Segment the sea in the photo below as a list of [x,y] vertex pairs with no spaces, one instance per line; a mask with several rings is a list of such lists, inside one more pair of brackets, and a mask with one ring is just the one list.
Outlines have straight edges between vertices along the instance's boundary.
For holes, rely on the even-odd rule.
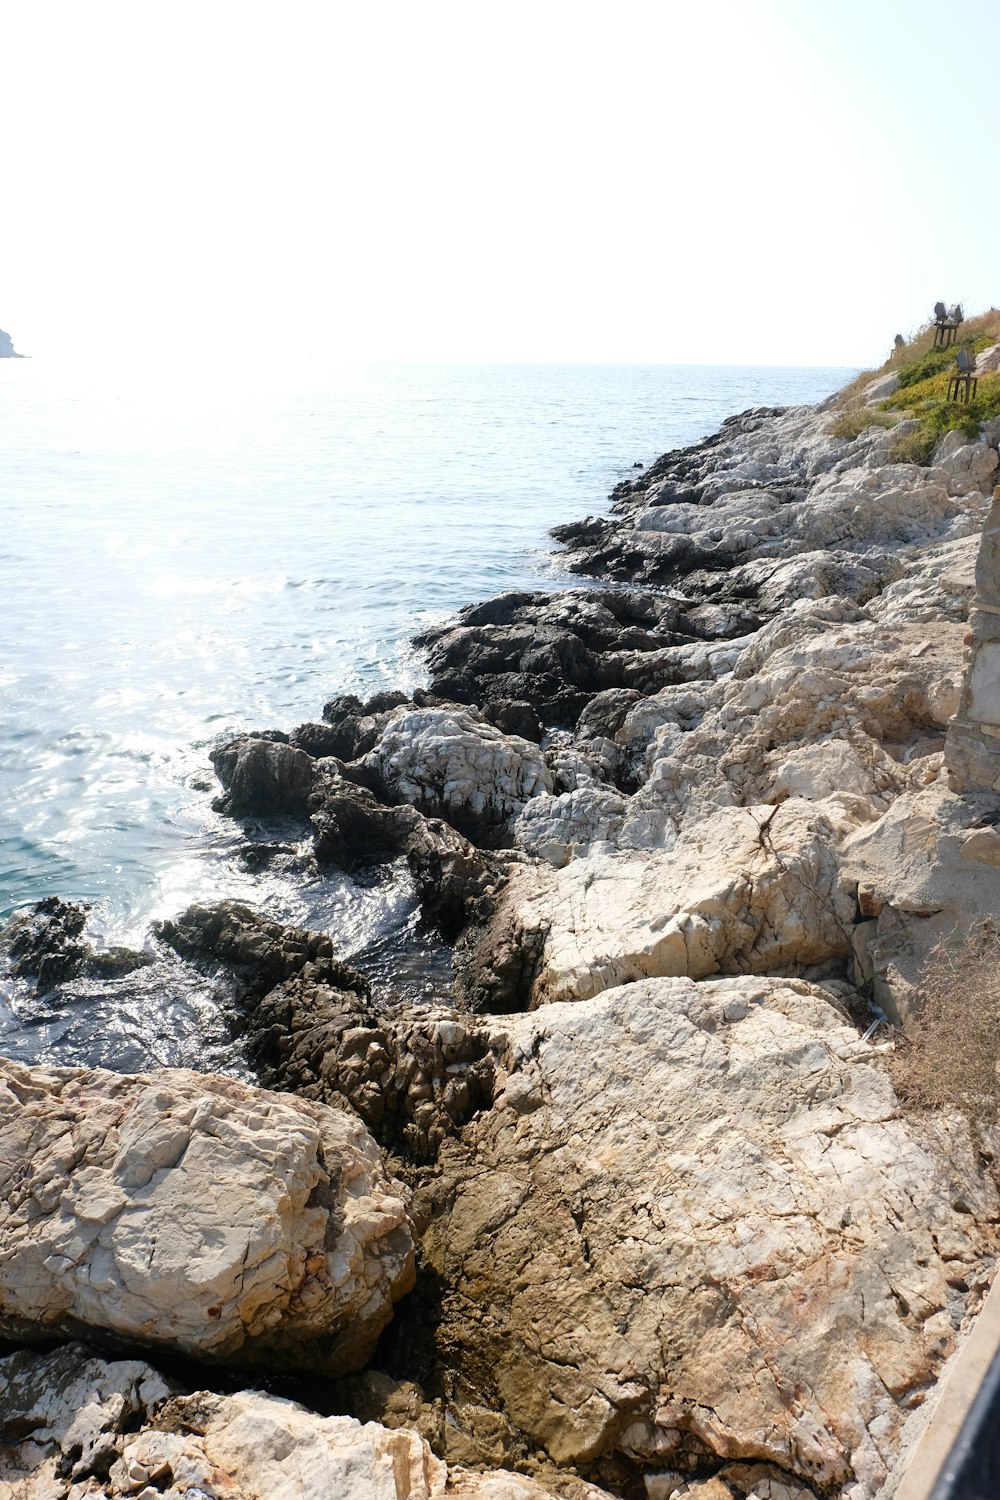
[[[670,448],[692,443],[747,406],[815,403],[853,377],[846,369],[645,365],[284,365],[276,357],[239,369],[176,356],[141,368],[61,363],[56,359],[0,360],[0,919],[50,894],[91,904],[88,934],[96,946],[148,946],[150,924],[197,901],[237,897],[282,920],[320,926],[389,994],[429,994],[447,987],[449,954],[423,932],[407,878],[303,877],[301,859],[250,869],[240,828],[214,810],[210,748],[240,730],[291,727],[319,716],[330,696],[420,686],[426,671],[410,637],[465,605],[505,589],[578,587],[546,534],[551,526],[605,509],[611,487]],[[161,964],[120,985],[81,984],[55,999],[35,996],[30,984],[0,979],[0,1053],[32,1061],[101,1063],[125,1069],[162,1063],[240,1069],[214,995],[194,992]]]

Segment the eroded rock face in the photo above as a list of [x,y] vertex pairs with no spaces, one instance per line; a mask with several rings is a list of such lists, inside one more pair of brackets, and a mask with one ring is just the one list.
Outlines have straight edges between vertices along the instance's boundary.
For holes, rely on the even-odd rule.
[[444,1147],[424,1251],[446,1288],[437,1340],[441,1353],[559,1463],[574,1463],[617,1449],[649,1469],[683,1467],[692,1457],[767,1461],[825,1493],[868,1498],[882,1482],[908,1414],[920,1403],[988,1276],[996,1202],[960,1121],[916,1125],[901,1117],[888,1079],[827,994],[799,981],[742,977],[716,981],[648,980],[507,1021],[506,1081],[495,1106]]
[[[321,1417],[294,1403],[251,1390],[228,1396],[207,1392],[183,1394],[150,1366],[138,1361],[104,1362],[78,1344],[44,1355],[22,1352],[0,1359],[0,1497],[4,1500],[113,1500],[136,1495],[173,1500],[210,1496],[231,1500],[439,1500],[554,1500],[552,1491],[531,1479],[503,1471],[477,1475],[439,1460],[415,1431],[388,1429],[346,1417]],[[602,1500],[603,1491],[572,1479],[558,1491],[564,1500]]]
[[159,936],[185,957],[201,965],[222,965],[235,981],[242,1051],[263,1086],[357,1112],[379,1143],[413,1162],[433,1162],[441,1141],[492,1101],[493,1073],[490,1035],[484,1025],[444,1004],[374,1006],[365,977],[335,957],[327,935],[269,921],[238,903],[224,902],[211,907],[192,906],[175,921],[159,924]]
[[406,1211],[366,1130],[354,1116],[224,1079],[177,1070],[133,1077],[86,1069],[32,1069],[0,1062],[0,1337],[89,1336],[110,1342],[157,1347],[215,1362],[338,1371],[359,1367],[413,1279],[413,1246]]
[[492,1101],[494,1070],[489,1031],[446,1006],[430,1004],[377,1011],[357,995],[317,983],[309,976],[278,986],[247,1010],[247,1052],[263,1085],[290,1090],[301,1096],[354,1109],[380,1143],[419,1163],[433,1161],[442,1142]]

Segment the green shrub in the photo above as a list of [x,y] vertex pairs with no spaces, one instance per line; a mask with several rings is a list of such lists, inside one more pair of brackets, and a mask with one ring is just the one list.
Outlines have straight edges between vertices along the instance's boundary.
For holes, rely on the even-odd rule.
[[973,441],[978,435],[981,424],[1000,414],[1000,372],[979,376],[976,399],[968,404],[947,400],[949,376],[953,368],[953,360],[949,360],[944,370],[926,377],[918,383],[901,389],[883,403],[884,408],[902,413],[919,420],[921,441],[912,433],[901,434],[898,441],[902,450],[927,456],[896,460],[927,464],[937,441],[948,431],[959,430]]
[[[949,430],[959,430],[974,440],[982,423],[1000,414],[1000,373],[979,377],[977,399],[968,405],[947,401],[948,377],[954,371],[957,352],[964,347],[973,355],[1000,341],[1000,313],[994,308],[963,323],[961,342],[946,349],[934,349],[935,331],[932,324],[924,327],[907,343],[895,349],[879,372],[864,371],[839,393],[836,399],[838,413],[828,429],[834,437],[853,438],[870,426],[890,426],[902,416],[918,419],[920,427],[895,434],[889,450],[895,462],[929,463],[938,440]],[[874,376],[893,372],[899,377],[899,389],[874,411],[859,404],[859,397]]]
[[963,347],[974,357],[994,341],[990,334],[983,334],[976,338],[964,339],[946,349],[933,349],[899,369],[898,374],[901,391],[909,388],[953,367],[959,350]]

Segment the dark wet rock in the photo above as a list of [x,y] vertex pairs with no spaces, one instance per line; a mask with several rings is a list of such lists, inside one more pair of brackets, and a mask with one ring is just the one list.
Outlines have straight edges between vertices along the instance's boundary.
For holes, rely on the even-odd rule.
[[456,937],[469,920],[481,920],[491,908],[492,900],[503,879],[502,866],[495,857],[477,848],[443,820],[426,818],[417,814],[402,848],[425,914],[434,920],[447,938]]
[[245,869],[251,873],[260,873],[266,870],[280,869],[286,872],[304,873],[308,868],[308,860],[296,845],[280,841],[274,842],[260,841],[246,843],[238,852],[238,858]]
[[213,750],[210,757],[225,792],[217,803],[218,809],[236,817],[250,816],[271,817],[304,814],[312,779],[312,758],[304,751],[287,743],[287,736],[279,740],[269,734],[240,737]]
[[456,703],[479,706],[494,723],[510,701],[525,703],[546,723],[571,727],[595,693],[624,685],[634,658],[703,638],[699,626],[687,618],[684,605],[666,594],[616,590],[575,590],[554,595],[510,593],[460,613],[453,622],[417,637],[417,644],[427,648],[434,693]]
[[347,734],[338,726],[315,722],[307,722],[295,728],[290,735],[290,743],[315,759],[335,758],[341,760],[352,757],[354,750],[353,737]]
[[615,522],[609,518],[589,516],[580,521],[560,524],[552,528],[549,533],[556,541],[569,548],[584,545],[592,545],[601,541],[614,530]]
[[40,989],[45,990],[78,974],[91,949],[82,937],[89,909],[87,904],[65,902],[56,897],[47,897],[27,910],[15,914],[6,925],[0,943],[7,957],[12,976],[36,979]]
[[545,949],[545,932],[530,931],[513,919],[509,912],[502,907],[494,912],[486,912],[482,920],[468,926],[456,943],[454,959],[455,986],[460,1002],[474,1013],[499,1015],[521,1012],[529,1008],[535,981],[540,971]]
[[268,920],[244,906],[225,901],[214,906],[193,906],[174,921],[160,924],[157,935],[190,962],[223,966],[237,981],[243,1052],[263,1085],[326,1103],[347,1104],[357,1111],[379,1141],[415,1161],[432,1161],[441,1141],[491,1101],[493,1074],[489,1037],[482,1024],[441,1005],[398,1006],[379,1012],[371,1002],[367,981],[349,965],[336,958],[328,935]]
[[617,688],[607,690],[596,695],[585,708],[577,723],[575,734],[577,740],[596,738],[613,738],[621,727],[630,709],[641,700],[642,695],[634,688]]
[[42,993],[78,977],[114,979],[153,963],[152,955],[121,946],[99,951],[82,936],[90,909],[89,904],[65,902],[56,897],[48,897],[12,917],[0,936],[0,949],[7,957],[11,977],[33,979]]
[[84,978],[105,979],[116,979],[149,967],[155,962],[154,956],[149,953],[132,949],[122,945],[115,945],[105,950],[91,949],[82,966],[82,974]]
[[407,860],[425,916],[435,920],[447,936],[458,932],[495,886],[500,874],[495,860],[441,820],[427,817],[409,804],[385,805],[368,790],[343,776],[332,763],[319,762],[309,808],[317,862],[348,870],[384,863],[402,855]]
[[316,981],[308,971],[274,988],[247,1008],[245,1047],[262,1084],[329,1104],[347,1104],[358,1113],[379,1143],[417,1164],[433,1161],[443,1140],[492,1102],[494,1069],[489,1033],[481,1024],[444,1006],[397,1007],[379,1013],[359,993]]
[[[308,739],[327,747],[320,753],[334,756],[344,761],[353,761],[368,753],[377,742],[383,726],[393,711],[411,701],[403,692],[381,692],[364,702],[353,694],[341,695],[327,702],[323,709],[323,719],[328,731],[322,739],[317,732],[319,726],[304,726],[294,734],[296,741],[308,749]],[[305,739],[300,739],[304,729],[309,731]]]
[[279,983],[296,976],[307,974],[310,983],[322,983],[366,997],[368,990],[367,980],[349,965],[336,958],[328,935],[268,920],[245,905],[229,900],[213,905],[194,904],[175,919],[162,921],[153,926],[156,936],[184,958],[197,963],[220,964],[237,979],[243,1000],[262,995]]
[[522,700],[500,700],[488,704],[484,714],[486,720],[507,735],[515,735],[536,742],[542,738],[542,726],[532,705]]
[[316,767],[314,784],[309,801],[309,815],[316,857],[320,863],[349,871],[372,864],[379,864],[400,854],[412,823],[408,808],[387,805],[379,801],[371,791],[344,776],[333,762],[321,762]]

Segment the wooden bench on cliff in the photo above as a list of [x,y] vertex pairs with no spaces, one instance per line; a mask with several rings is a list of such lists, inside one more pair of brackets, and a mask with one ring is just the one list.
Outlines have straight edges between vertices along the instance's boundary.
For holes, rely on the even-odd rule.
[[947,310],[944,303],[938,301],[934,308],[934,323],[935,331],[934,348],[947,348],[956,341],[958,331],[964,320],[963,309],[959,303]]

